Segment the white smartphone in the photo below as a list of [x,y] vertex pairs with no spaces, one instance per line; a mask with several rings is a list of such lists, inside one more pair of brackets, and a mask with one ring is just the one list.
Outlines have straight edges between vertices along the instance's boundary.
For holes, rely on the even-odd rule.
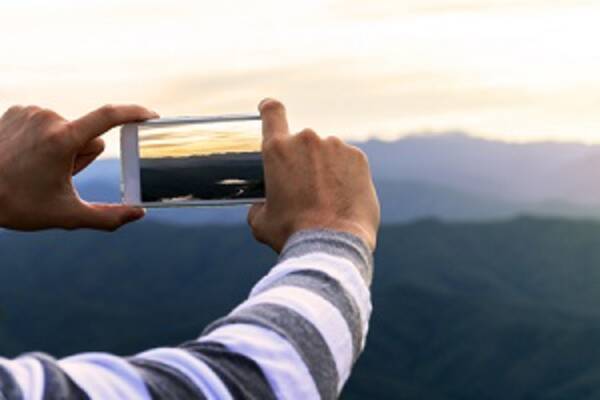
[[146,207],[220,206],[227,205],[246,204],[264,201],[264,182],[261,150],[261,120],[259,115],[238,114],[220,116],[160,118],[141,123],[124,125],[121,130],[122,200],[125,204]]

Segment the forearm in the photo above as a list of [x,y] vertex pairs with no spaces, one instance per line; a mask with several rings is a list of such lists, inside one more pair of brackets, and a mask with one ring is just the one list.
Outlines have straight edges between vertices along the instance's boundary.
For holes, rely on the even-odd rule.
[[126,359],[106,354],[85,354],[56,361],[42,355],[27,355],[14,361],[0,360],[0,392],[8,399],[18,399],[42,390],[50,397],[59,395],[63,398],[187,398],[191,399],[214,398],[302,398],[336,398],[348,377],[351,367],[363,348],[371,309],[369,287],[372,271],[372,259],[367,247],[354,236],[326,231],[306,231],[294,235],[285,246],[277,266],[255,286],[249,298],[226,317],[210,325],[201,337],[175,348],[154,349]]
[[[279,264],[255,286],[248,301],[239,306],[227,317],[209,326],[200,342],[215,341],[225,344],[230,350],[242,352],[258,363],[278,398],[336,398],[349,375],[351,368],[364,346],[371,309],[369,288],[372,272],[372,257],[366,246],[357,238],[351,235],[326,231],[306,231],[293,235],[282,251]],[[262,344],[269,344],[275,348],[264,348]]]

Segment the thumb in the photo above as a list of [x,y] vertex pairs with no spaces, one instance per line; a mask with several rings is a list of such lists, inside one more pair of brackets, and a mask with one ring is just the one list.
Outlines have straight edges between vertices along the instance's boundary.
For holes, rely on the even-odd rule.
[[92,204],[83,202],[81,206],[80,216],[79,220],[81,228],[88,228],[109,231],[113,231],[128,223],[141,219],[145,215],[145,211],[140,208],[123,205],[111,204]]

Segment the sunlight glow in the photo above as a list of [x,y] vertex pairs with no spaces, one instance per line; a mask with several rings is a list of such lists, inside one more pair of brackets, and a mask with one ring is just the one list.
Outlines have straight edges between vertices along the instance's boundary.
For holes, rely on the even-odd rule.
[[[600,47],[595,43],[600,34],[600,1],[485,0],[381,1],[344,0],[291,2],[270,0],[244,1],[122,1],[26,0],[18,2],[3,2],[0,23],[0,104],[1,110],[13,104],[37,104],[54,109],[70,119],[106,103],[141,103],[165,116],[253,112],[262,97],[278,97],[286,103],[294,130],[312,126],[324,135],[335,134],[355,140],[377,137],[390,140],[406,133],[454,130],[505,140],[555,140],[600,142]],[[116,134],[110,134],[107,155],[117,155]]]
[[149,127],[140,130],[139,137],[140,158],[173,158],[219,154],[259,152],[261,146],[259,121],[216,123],[210,124],[210,129],[199,124],[190,125],[161,127]]

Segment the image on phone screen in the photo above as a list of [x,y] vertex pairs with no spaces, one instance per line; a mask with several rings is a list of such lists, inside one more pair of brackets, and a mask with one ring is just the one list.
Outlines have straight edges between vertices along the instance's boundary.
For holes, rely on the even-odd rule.
[[230,201],[241,202],[264,198],[264,183],[261,151],[261,120],[244,120],[158,125],[140,124],[138,130],[140,177],[140,194],[142,203],[157,203],[168,205],[209,202],[225,204]]

